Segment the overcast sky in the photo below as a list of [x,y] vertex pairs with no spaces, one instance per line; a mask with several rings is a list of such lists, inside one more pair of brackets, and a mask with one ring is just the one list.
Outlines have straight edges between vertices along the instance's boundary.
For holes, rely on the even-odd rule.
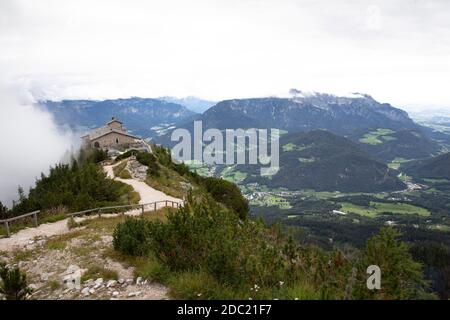
[[192,95],[214,100],[282,94],[292,88],[336,93],[361,92],[370,94],[378,100],[400,106],[425,107],[450,107],[450,1],[444,0],[344,0],[338,1],[284,0],[178,0],[115,1],[111,0],[0,0],[0,67],[2,80],[29,91],[38,99],[87,98],[99,99],[132,96],[155,97],[163,95],[185,96]]

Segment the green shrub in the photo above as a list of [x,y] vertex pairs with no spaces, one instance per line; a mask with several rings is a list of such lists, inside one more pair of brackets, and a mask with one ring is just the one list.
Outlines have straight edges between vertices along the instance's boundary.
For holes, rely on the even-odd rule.
[[28,287],[27,283],[26,274],[18,268],[9,269],[4,263],[0,263],[0,293],[4,295],[7,300],[22,300],[26,298],[27,294],[31,293],[31,289]]
[[[207,197],[194,198],[189,194],[186,204],[178,210],[168,213],[166,221],[151,221],[145,222],[140,219],[132,218],[116,226],[114,234],[114,248],[124,253],[135,255],[148,255],[152,257],[142,272],[169,284],[175,297],[193,299],[273,299],[363,299],[367,298],[386,299],[424,298],[423,277],[418,264],[412,260],[405,245],[395,240],[396,235],[383,229],[379,235],[368,241],[367,248],[351,260],[338,250],[327,252],[319,248],[299,246],[292,238],[286,238],[278,227],[267,228],[263,222],[250,219],[241,220],[235,213]],[[375,291],[368,290],[366,286],[367,275],[366,268],[372,264],[380,265],[383,271],[383,290]]]
[[357,282],[361,285],[357,287],[357,295],[364,298],[377,299],[414,299],[423,295],[426,284],[423,280],[422,268],[421,264],[413,260],[407,245],[396,240],[401,234],[394,229],[386,227],[381,229],[380,233],[368,240],[362,255],[360,263],[360,276],[363,280],[367,277],[366,270],[367,266],[376,265],[380,267],[381,271],[381,283],[383,290],[367,290],[364,286],[364,281]]
[[148,168],[148,174],[152,176],[159,176],[159,166],[158,166],[156,157],[152,154],[147,152],[141,152],[136,155],[136,160],[143,165],[147,166]]
[[0,200],[0,220],[6,219],[9,218],[9,210],[6,206],[5,207],[1,201]]
[[[267,239],[266,229],[263,224],[249,221],[242,223],[235,214],[212,202],[202,202],[198,204],[190,198],[189,203],[179,210],[168,214],[166,224],[158,221],[143,223],[136,219],[123,223],[116,228],[115,239],[121,234],[135,232],[139,233],[139,237],[133,237],[128,249],[120,249],[124,252],[129,252],[137,247],[140,255],[146,251],[140,248],[146,247],[172,271],[181,271],[203,269],[210,273],[220,281],[231,284],[248,283],[272,284],[281,280],[283,267],[280,253]],[[130,241],[124,239],[124,244]],[[134,231],[128,230],[134,228]]]
[[11,211],[10,215],[18,215],[36,210],[42,210],[51,209],[59,207],[65,207],[72,212],[92,208],[113,205],[125,204],[121,200],[121,196],[126,196],[129,191],[121,182],[106,178],[106,174],[99,165],[94,162],[91,157],[86,155],[87,151],[80,151],[80,155],[78,160],[73,159],[71,164],[59,164],[52,168],[51,167],[48,175],[41,174],[34,187],[30,189],[28,196],[25,196],[23,189],[19,188],[19,200],[15,202]]
[[121,171],[119,175],[120,178],[123,179],[131,179],[132,177],[130,173],[127,169],[125,169]]
[[124,254],[138,256],[142,256],[149,252],[149,248],[148,243],[150,235],[149,230],[149,221],[142,219],[128,218],[122,223],[118,224],[114,231],[113,236],[113,245],[114,249]]
[[243,197],[239,188],[235,184],[220,178],[210,177],[203,179],[202,184],[205,188],[208,193],[217,201],[223,204],[229,208],[237,213],[241,219],[246,219],[248,215],[249,210],[249,206],[247,200]]

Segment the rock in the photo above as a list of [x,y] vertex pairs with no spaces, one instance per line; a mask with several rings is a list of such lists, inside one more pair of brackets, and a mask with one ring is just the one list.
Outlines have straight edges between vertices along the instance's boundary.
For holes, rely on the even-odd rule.
[[34,291],[39,287],[35,284],[30,284],[29,287],[31,289]]
[[133,282],[133,279],[127,279],[126,282],[126,284],[133,284],[134,280]]
[[52,273],[54,272],[49,273],[45,272],[43,272],[40,277],[41,281],[45,282],[48,281],[49,277],[54,274]]
[[136,285],[140,285],[142,282],[142,277],[137,277],[136,281]]
[[109,280],[106,285],[107,288],[114,287],[117,283],[117,281],[115,280]]
[[121,284],[125,283],[125,280],[122,278],[121,277],[118,281],[119,284]]
[[138,292],[130,292],[128,295],[128,297],[136,297],[140,295],[141,293],[141,291],[136,291]]
[[113,297],[117,297],[119,294],[119,292],[117,291],[115,291],[112,293]]
[[81,295],[82,294],[85,296],[89,296],[90,292],[89,293],[90,289],[91,288],[87,287],[85,288],[81,291]]
[[94,294],[95,293],[95,289],[93,288],[91,288],[87,291],[91,294]]
[[103,285],[104,281],[103,278],[99,278],[95,280],[95,284],[94,288],[97,288]]

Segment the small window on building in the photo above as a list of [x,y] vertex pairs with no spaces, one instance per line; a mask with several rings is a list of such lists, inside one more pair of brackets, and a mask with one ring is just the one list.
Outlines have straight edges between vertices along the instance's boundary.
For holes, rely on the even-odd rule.
[[119,142],[119,140],[120,139],[116,138],[116,144],[120,143]]
[[99,148],[100,146],[98,141],[96,141],[95,143],[94,141],[94,146],[95,148]]

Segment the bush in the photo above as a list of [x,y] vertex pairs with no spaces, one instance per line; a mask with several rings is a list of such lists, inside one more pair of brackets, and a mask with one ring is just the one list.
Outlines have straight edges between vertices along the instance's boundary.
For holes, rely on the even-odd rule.
[[232,212],[210,201],[204,201],[198,204],[189,196],[189,203],[176,212],[169,212],[166,224],[159,221],[147,222],[137,219],[131,219],[117,226],[114,235],[114,245],[117,250],[128,254],[141,255],[150,251],[164,264],[172,271],[179,272],[203,269],[220,281],[232,285],[238,285],[242,283],[255,283],[271,285],[283,279],[283,266],[280,253],[276,246],[269,240],[264,226],[261,222],[256,223],[252,221],[240,222],[238,217]]
[[142,219],[127,218],[123,223],[118,224],[114,231],[113,236],[113,243],[114,249],[124,254],[136,256],[142,256],[149,252],[149,248],[148,244],[150,235],[149,230],[149,221]]
[[9,218],[9,211],[7,207],[3,205],[3,204],[0,200],[0,220],[6,219]]
[[233,183],[219,178],[210,177],[203,179],[202,184],[205,188],[208,193],[217,201],[223,204],[229,208],[237,213],[241,219],[246,219],[248,215],[249,211],[249,206],[247,201],[242,195],[240,189]]
[[[401,234],[394,229],[385,227],[380,230],[380,234],[373,237],[367,242],[366,247],[362,254],[360,265],[361,276],[362,280],[367,277],[366,270],[367,266],[373,265],[377,265],[381,268],[382,282],[382,290],[376,290],[370,291],[360,287],[358,295],[364,298],[379,299],[414,299],[423,295],[425,286],[423,279],[422,268],[421,264],[413,260],[408,248],[406,244],[396,240]],[[363,284],[363,280],[358,283]]]
[[[260,221],[248,219],[242,220],[232,211],[219,204],[207,196],[194,198],[189,194],[186,204],[178,210],[167,214],[167,222],[145,220],[132,218],[116,226],[114,234],[114,248],[124,253],[151,257],[145,272],[151,277],[155,277],[168,282],[172,290],[172,294],[180,298],[201,299],[270,299],[274,298],[289,299],[399,299],[431,297],[423,290],[423,277],[418,263],[414,262],[408,252],[406,245],[396,240],[396,233],[389,229],[382,229],[379,235],[369,240],[365,250],[356,254],[350,259],[338,250],[327,252],[319,248],[299,246],[292,237],[286,238],[277,226],[269,228]],[[366,286],[367,275],[366,270],[370,264],[380,265],[382,272],[382,290],[370,291]]]
[[136,160],[143,165],[147,166],[148,168],[148,174],[154,176],[159,176],[159,166],[158,166],[156,157],[152,154],[147,152],[141,152],[136,155]]
[[86,151],[80,151],[80,156],[78,160],[73,160],[71,165],[67,164],[59,164],[52,168],[51,167],[48,175],[41,174],[34,187],[30,189],[28,196],[25,196],[23,189],[19,188],[19,201],[15,202],[11,211],[11,215],[17,215],[37,210],[50,209],[62,206],[66,207],[68,210],[75,211],[104,206],[124,204],[122,197],[127,195],[129,191],[122,183],[107,178],[101,167],[93,161],[90,157],[86,156]]
[[4,295],[7,300],[22,300],[26,298],[27,294],[31,293],[31,289],[28,287],[27,283],[26,274],[18,268],[9,269],[4,263],[0,263],[0,293]]

